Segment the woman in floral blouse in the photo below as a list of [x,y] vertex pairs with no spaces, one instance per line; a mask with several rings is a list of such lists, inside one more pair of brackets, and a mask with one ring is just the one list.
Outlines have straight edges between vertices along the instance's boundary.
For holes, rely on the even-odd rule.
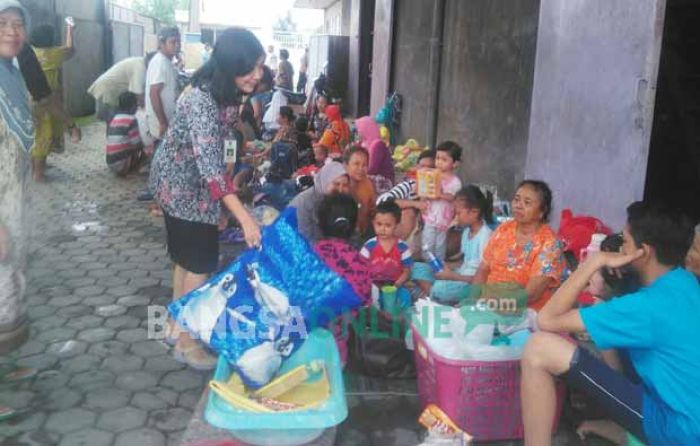
[[561,282],[565,269],[565,264],[561,244],[547,222],[551,210],[552,192],[545,182],[533,180],[525,180],[518,187],[512,203],[514,219],[498,227],[492,236],[483,254],[483,260],[475,277],[474,284],[514,284],[526,290],[528,307],[536,310],[541,309]]
[[[253,34],[241,28],[230,28],[220,34],[210,60],[194,75],[191,88],[184,92],[178,101],[175,114],[164,143],[156,151],[151,168],[150,187],[164,212],[168,251],[175,265],[173,280],[173,295],[175,299],[202,285],[218,266],[218,226],[222,205],[234,215],[241,224],[248,246],[257,246],[260,241],[260,229],[234,193],[234,188],[230,177],[226,173],[224,148],[241,150],[242,142],[236,127],[239,123],[238,109],[245,96],[253,93],[261,77],[264,58],[263,47]],[[177,333],[178,329],[170,329],[169,340],[176,343],[175,352],[177,358],[197,369],[212,369],[216,360],[185,332]]]

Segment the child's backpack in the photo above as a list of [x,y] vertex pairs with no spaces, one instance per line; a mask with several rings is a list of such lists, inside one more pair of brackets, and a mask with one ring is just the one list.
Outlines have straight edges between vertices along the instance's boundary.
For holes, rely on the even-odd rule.
[[296,170],[297,170],[298,160],[296,145],[288,142],[280,141],[273,143],[271,150],[271,165],[269,173],[269,181],[281,181],[285,179],[289,179]]
[[561,214],[561,220],[558,235],[559,240],[564,244],[564,252],[575,259],[576,265],[580,260],[580,252],[589,245],[593,234],[598,233],[602,233],[608,235],[612,234],[611,229],[606,226],[602,221],[595,217],[582,215],[574,216],[570,209],[564,209]]

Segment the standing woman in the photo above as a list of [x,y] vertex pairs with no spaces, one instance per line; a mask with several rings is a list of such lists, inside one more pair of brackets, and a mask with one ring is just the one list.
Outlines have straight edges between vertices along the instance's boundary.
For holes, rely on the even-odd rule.
[[[54,104],[53,108],[62,108],[61,77],[61,69],[64,61],[72,57],[74,53],[73,40],[73,26],[67,23],[65,42],[63,46],[54,46],[54,28],[49,25],[39,26],[32,30],[30,42],[52,91],[52,95],[48,100]],[[52,108],[41,104],[35,104],[36,139],[32,154],[33,179],[38,182],[44,181],[44,172],[48,155],[53,150],[61,154],[64,148],[63,131],[63,119],[52,112]],[[79,140],[79,130],[73,122],[68,128],[74,140]]]
[[[175,265],[173,280],[173,298],[177,299],[202,285],[218,267],[218,226],[222,205],[237,218],[242,227],[248,246],[257,246],[260,242],[260,229],[234,193],[233,183],[227,174],[224,159],[224,145],[239,139],[235,128],[240,121],[238,110],[245,97],[253,93],[261,77],[264,58],[263,47],[252,33],[241,28],[229,28],[220,34],[210,59],[192,78],[192,87],[184,92],[178,101],[174,117],[163,145],[155,154],[151,170],[150,185],[157,201],[163,209],[166,227],[168,252]],[[212,369],[216,360],[185,332],[177,335],[175,350],[176,357],[197,369]],[[175,342],[175,330],[171,330],[170,340]]]
[[20,345],[27,338],[28,330],[23,299],[27,240],[27,226],[29,222],[26,211],[28,178],[30,170],[30,152],[33,142],[33,124],[28,95],[21,73],[13,64],[13,60],[20,52],[25,42],[28,14],[17,0],[0,0],[0,356]]

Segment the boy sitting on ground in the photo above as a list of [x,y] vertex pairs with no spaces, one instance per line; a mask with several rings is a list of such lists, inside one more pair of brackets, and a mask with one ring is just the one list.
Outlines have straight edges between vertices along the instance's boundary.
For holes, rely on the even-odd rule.
[[140,134],[137,119],[135,115],[138,108],[138,98],[134,93],[128,92],[124,92],[119,97],[119,105],[117,113],[109,123],[107,130],[106,157],[106,161],[108,168],[118,176],[123,176],[139,165],[143,157],[143,145]]
[[[681,268],[692,239],[692,227],[686,219],[662,208],[638,202],[627,208],[628,220],[623,232],[622,253],[603,252],[591,255],[559,289],[538,315],[538,325],[542,332],[535,333],[528,342],[522,360],[521,392],[526,445],[546,446],[551,444],[552,424],[556,408],[555,377],[562,376],[569,383],[590,395],[615,423],[649,445],[700,444],[700,359],[700,344],[691,338],[700,326],[700,283],[691,273]],[[620,268],[628,265],[638,273],[643,286],[640,290],[620,297],[611,301],[583,309],[574,309],[577,297],[598,270]],[[580,331],[587,331],[598,348],[625,350],[642,382],[636,384],[556,333]]]

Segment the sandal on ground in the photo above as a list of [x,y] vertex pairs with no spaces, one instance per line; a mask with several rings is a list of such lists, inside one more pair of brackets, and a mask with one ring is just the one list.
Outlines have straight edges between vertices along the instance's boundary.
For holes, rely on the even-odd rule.
[[212,371],[216,366],[217,362],[217,358],[209,353],[202,347],[197,345],[181,350],[176,348],[174,352],[174,358],[177,362],[183,363],[196,370],[201,371]]
[[4,406],[0,406],[0,422],[7,420],[17,415],[18,411],[9,407]]
[[37,375],[37,370],[32,368],[24,367],[20,367],[8,372],[0,375],[0,383],[9,383],[22,381],[27,380],[32,378]]
[[70,141],[75,144],[79,143],[82,139],[82,133],[80,129],[76,124],[73,124],[67,128],[70,135]]

